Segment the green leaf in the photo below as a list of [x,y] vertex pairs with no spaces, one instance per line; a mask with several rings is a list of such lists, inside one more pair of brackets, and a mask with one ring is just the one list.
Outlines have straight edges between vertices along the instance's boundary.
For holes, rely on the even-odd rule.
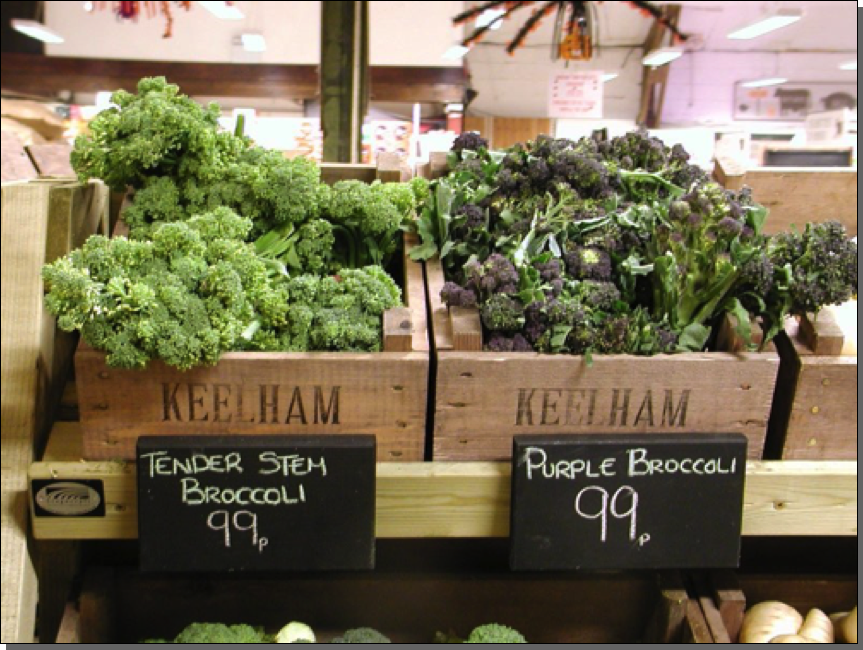
[[703,351],[707,344],[711,333],[711,329],[697,323],[693,323],[686,327],[681,334],[678,344],[678,350],[682,352],[699,352]]
[[296,269],[301,269],[301,262],[294,248],[291,248],[285,256],[284,260],[287,265],[292,267]]
[[747,215],[747,221],[758,237],[762,234],[770,211],[764,206],[759,205],[749,208]]
[[559,350],[565,346],[567,340],[573,329],[573,326],[559,326],[554,326],[551,342],[552,349]]
[[433,241],[425,241],[424,243],[413,248],[410,253],[411,260],[416,261],[427,261],[437,255],[438,251],[437,244]]
[[440,254],[441,259],[446,258],[452,250],[455,244],[454,242],[450,240],[445,243],[441,249]]
[[752,342],[752,337],[751,314],[744,307],[739,299],[735,298],[731,302],[728,310],[734,318],[736,322],[735,327],[735,331],[737,335],[748,349],[754,349]]
[[553,255],[557,258],[562,258],[562,251],[556,236],[552,234],[549,237],[549,249]]

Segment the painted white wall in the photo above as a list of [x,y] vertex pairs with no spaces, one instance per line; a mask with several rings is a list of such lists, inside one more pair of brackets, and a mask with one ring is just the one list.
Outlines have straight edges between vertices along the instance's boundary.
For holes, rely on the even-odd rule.
[[820,53],[816,54],[729,52],[692,52],[678,60],[672,67],[663,118],[666,124],[690,124],[721,125],[733,122],[734,102],[734,87],[736,82],[771,77],[785,77],[794,82],[841,82],[856,85],[858,73],[838,70],[840,65],[856,57],[845,54]]
[[564,62],[550,62],[550,52],[547,46],[521,50],[513,57],[508,56],[503,49],[479,46],[468,55],[468,69],[471,74],[472,86],[479,94],[470,107],[471,114],[507,117],[547,117],[549,84],[551,75],[562,70],[576,71],[586,69],[618,73],[620,77],[605,84],[604,103],[604,118],[611,120],[633,120],[638,110],[642,70],[640,52],[633,53],[624,67],[630,49],[610,49],[602,52],[589,64],[573,63],[567,68]]
[[[106,59],[167,60],[198,62],[252,62],[278,64],[318,64],[320,60],[320,2],[293,0],[289,2],[242,1],[235,3],[246,17],[240,21],[222,21],[194,3],[190,12],[174,9],[173,38],[162,39],[165,22],[161,16],[150,18],[143,16],[136,22],[119,21],[109,9],[87,13],[79,1],[50,1],[46,3],[46,23],[65,37],[66,43],[46,46],[47,55]],[[370,3],[370,57],[372,65],[425,66],[460,66],[462,62],[442,60],[443,53],[461,38],[461,28],[454,28],[450,19],[462,10],[463,1],[439,2],[374,1]],[[232,46],[233,38],[244,32],[262,33],[267,41],[267,50],[261,55],[251,56]]]
[[439,1],[373,1],[369,2],[370,28],[370,61],[372,65],[388,66],[461,67],[461,61],[444,60],[442,56],[450,46],[459,43],[462,37],[462,28],[452,26],[452,18],[463,10],[464,4],[461,0]]

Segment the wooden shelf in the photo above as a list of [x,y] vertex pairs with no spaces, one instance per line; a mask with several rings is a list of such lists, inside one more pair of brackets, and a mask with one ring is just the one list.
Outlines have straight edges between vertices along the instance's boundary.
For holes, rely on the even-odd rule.
[[[506,537],[509,531],[510,466],[502,463],[387,463],[378,465],[377,533],[380,538],[463,538]],[[770,537],[857,536],[857,462],[751,462],[748,466],[744,519],[744,535]],[[30,479],[95,479],[104,481],[107,515],[103,518],[33,518],[33,531],[36,539],[135,539],[137,535],[137,507],[135,468],[132,462],[86,462],[81,460],[81,431],[78,422],[56,423],[44,460],[31,466]]]

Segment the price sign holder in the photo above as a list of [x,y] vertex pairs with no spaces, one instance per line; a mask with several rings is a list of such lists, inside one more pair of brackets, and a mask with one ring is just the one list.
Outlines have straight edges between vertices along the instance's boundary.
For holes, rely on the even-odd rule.
[[375,515],[376,447],[374,436],[152,436],[139,438],[137,451],[140,563],[142,571],[183,572],[340,571],[373,569],[375,564]]
[[514,443],[512,491],[511,569],[533,571],[672,569],[718,569],[739,567],[747,451],[747,438],[739,434],[680,435],[611,435],[516,436]]

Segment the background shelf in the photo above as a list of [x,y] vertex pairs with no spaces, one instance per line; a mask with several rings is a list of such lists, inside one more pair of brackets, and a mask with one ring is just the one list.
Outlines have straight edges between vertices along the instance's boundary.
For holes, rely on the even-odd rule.
[[[377,488],[377,535],[381,539],[506,537],[509,533],[510,466],[502,463],[386,463],[378,465]],[[748,464],[744,516],[744,535],[754,537],[837,537],[856,536],[858,528],[857,481],[857,461],[849,462],[752,462]],[[105,518],[33,518],[33,532],[36,539],[135,539],[137,535],[137,491],[134,462],[82,462],[80,425],[74,422],[56,423],[44,460],[31,466],[30,479],[94,479],[103,481],[107,508]]]

